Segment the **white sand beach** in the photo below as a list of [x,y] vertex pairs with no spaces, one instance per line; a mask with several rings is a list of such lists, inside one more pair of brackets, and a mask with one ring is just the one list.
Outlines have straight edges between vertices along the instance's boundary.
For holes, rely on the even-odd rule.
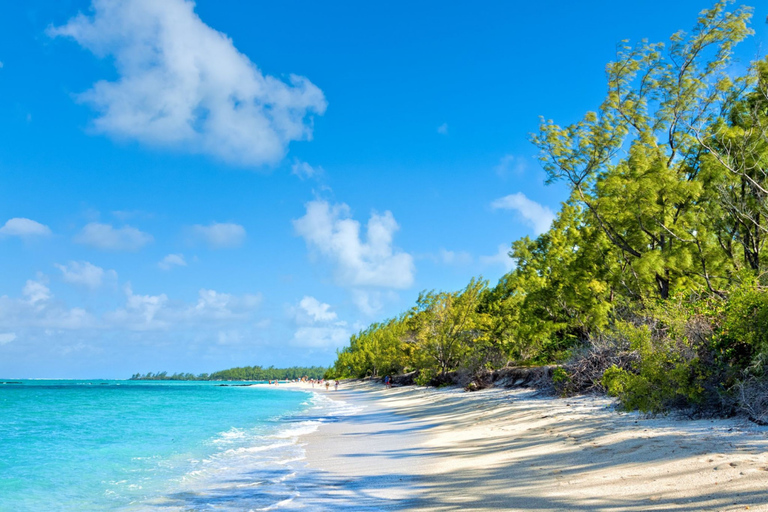
[[387,389],[377,384],[343,383],[339,391],[316,390],[330,397],[360,406],[358,412],[323,425],[305,438],[308,469],[320,475],[315,485],[321,485],[327,509],[374,510],[440,510],[631,511],[664,510],[698,511],[768,510],[768,430],[743,420],[693,420],[644,417],[636,413],[616,413],[611,399],[590,396],[565,399],[537,396],[534,391],[491,389],[470,394],[456,389],[437,390],[414,387]]

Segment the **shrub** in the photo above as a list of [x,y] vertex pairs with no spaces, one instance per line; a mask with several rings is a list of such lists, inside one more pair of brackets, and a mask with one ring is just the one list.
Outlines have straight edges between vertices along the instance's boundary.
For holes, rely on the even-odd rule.
[[436,374],[433,370],[429,369],[422,369],[418,371],[418,374],[414,380],[415,384],[421,386],[426,386],[430,385]]
[[554,387],[557,393],[561,396],[567,396],[573,392],[573,385],[571,377],[565,369],[561,367],[558,367],[553,370],[552,381]]
[[625,336],[629,341],[631,349],[637,353],[638,358],[630,370],[613,365],[605,371],[601,381],[609,395],[618,397],[623,408],[630,410],[637,409],[644,412],[658,413],[671,407],[681,407],[696,406],[702,403],[705,389],[703,383],[705,376],[695,351],[687,344],[685,339],[674,333],[668,324],[656,326],[655,334],[648,325],[635,326],[625,322],[618,322],[616,326],[619,335]]

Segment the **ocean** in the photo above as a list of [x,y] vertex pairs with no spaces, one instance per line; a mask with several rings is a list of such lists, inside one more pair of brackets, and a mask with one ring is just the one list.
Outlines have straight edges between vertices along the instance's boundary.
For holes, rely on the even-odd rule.
[[204,382],[119,381],[56,381],[34,380],[0,384],[0,511],[88,511],[265,510],[273,508],[302,508],[297,484],[304,473],[303,449],[298,436],[315,430],[320,423],[351,412],[351,406],[308,391]]

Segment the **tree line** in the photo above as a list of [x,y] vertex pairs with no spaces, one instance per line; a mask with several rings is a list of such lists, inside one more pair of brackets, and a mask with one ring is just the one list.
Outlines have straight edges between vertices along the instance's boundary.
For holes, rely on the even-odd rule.
[[168,372],[149,372],[143,375],[139,373],[132,375],[131,380],[163,380],[186,381],[254,381],[287,380],[299,379],[305,377],[312,379],[321,379],[328,368],[318,366],[304,367],[276,368],[272,366],[265,368],[258,366],[232,368],[212,373],[203,373],[196,375],[189,373],[174,373],[169,375]]
[[[560,364],[554,378],[561,393],[598,388],[618,396],[626,407],[655,411],[674,406],[725,411],[745,410],[754,417],[768,419],[768,296],[765,291],[767,263],[765,244],[768,233],[768,58],[747,64],[732,62],[735,45],[753,34],[750,7],[730,9],[730,2],[722,0],[700,14],[692,31],[675,33],[667,44],[644,41],[633,45],[624,40],[618,47],[616,59],[606,66],[607,92],[602,104],[569,126],[543,119],[531,141],[538,149],[548,183],[564,183],[570,191],[550,229],[535,239],[525,237],[512,243],[509,254],[516,266],[495,285],[475,278],[462,291],[429,291],[421,294],[413,307],[394,318],[373,324],[351,337],[349,345],[339,351],[329,377],[361,377],[417,371],[422,384],[453,371],[473,375],[510,364],[525,365]],[[589,379],[578,373],[589,366]]]

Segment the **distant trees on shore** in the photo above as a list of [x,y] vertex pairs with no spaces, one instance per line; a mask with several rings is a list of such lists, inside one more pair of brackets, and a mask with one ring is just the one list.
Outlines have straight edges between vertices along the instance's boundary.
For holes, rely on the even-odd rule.
[[314,366],[306,367],[276,368],[272,366],[265,368],[258,366],[250,367],[238,367],[216,372],[210,374],[204,373],[196,375],[189,373],[175,373],[170,375],[166,372],[149,373],[143,374],[137,373],[131,376],[131,380],[164,380],[187,381],[219,381],[242,380],[251,381],[286,380],[299,379],[305,376],[309,378],[321,379],[328,368]]
[[[676,406],[729,413],[741,409],[759,420],[768,420],[768,258],[764,249],[768,231],[768,58],[753,63],[744,70],[731,62],[733,47],[750,35],[751,8],[728,9],[729,1],[721,1],[701,13],[693,31],[674,33],[668,46],[658,43],[620,44],[615,61],[607,65],[607,94],[601,106],[567,127],[545,119],[533,138],[549,181],[565,183],[571,192],[549,230],[534,240],[527,237],[512,243],[510,255],[517,265],[494,286],[475,278],[460,292],[423,292],[414,307],[395,318],[372,325],[353,336],[327,375],[331,377],[364,377],[418,370],[422,384],[451,370],[473,374],[509,364],[563,363],[556,380],[561,393],[578,392],[580,387],[599,388],[618,396],[626,407],[654,411]],[[591,367],[589,380],[576,373]]]

